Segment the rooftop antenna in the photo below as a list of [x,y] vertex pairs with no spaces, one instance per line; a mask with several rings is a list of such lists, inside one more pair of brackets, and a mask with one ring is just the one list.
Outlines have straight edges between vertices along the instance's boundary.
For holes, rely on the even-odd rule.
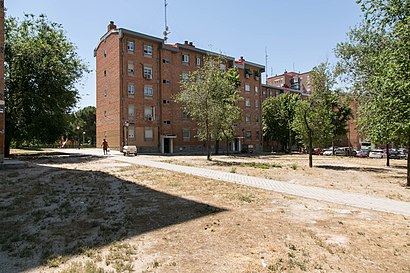
[[266,74],[265,83],[267,83],[268,74],[267,69],[268,71],[268,60],[267,47],[265,47],[265,64]]
[[166,36],[172,32],[169,32],[169,29],[167,23],[167,4],[168,6],[167,0],[164,0],[165,16],[165,30],[163,32],[164,37],[164,41],[166,44],[168,37]]

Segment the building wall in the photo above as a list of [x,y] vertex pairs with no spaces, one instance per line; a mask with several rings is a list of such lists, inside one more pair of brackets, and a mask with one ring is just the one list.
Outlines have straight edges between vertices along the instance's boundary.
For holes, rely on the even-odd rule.
[[[266,83],[267,85],[271,85],[271,86],[288,88],[298,90],[304,93],[308,93],[309,94],[313,92],[313,85],[312,76],[311,72],[299,73],[293,72],[289,72],[285,71],[283,74],[274,76],[267,78]],[[297,79],[298,81],[298,87],[295,82]]]
[[102,142],[103,138],[106,138],[111,148],[112,147],[120,147],[122,143],[122,133],[120,123],[121,92],[120,79],[121,75],[120,62],[120,45],[118,35],[118,33],[114,33],[101,41],[100,45],[96,50],[95,54],[96,60],[96,126],[97,146],[99,147]]
[[[196,139],[197,125],[190,118],[183,114],[182,107],[174,102],[174,98],[180,91],[180,83],[182,74],[192,72],[199,68],[196,59],[200,59],[202,65],[206,55],[210,53],[215,54],[195,47],[192,43],[174,44],[176,45],[164,44],[163,40],[143,34],[121,29],[110,23],[108,29],[112,32],[107,32],[101,40],[95,51],[97,66],[97,142],[101,142],[105,136],[112,147],[121,147],[125,144],[136,145],[140,152],[163,152],[165,142],[172,143],[173,152],[204,152],[204,144]],[[260,149],[262,141],[261,98],[261,79],[260,74],[265,71],[263,66],[242,60],[243,66],[240,70],[241,88],[240,93],[245,99],[239,103],[243,114],[243,121],[237,126],[236,137],[241,139],[241,143],[254,145],[256,150]],[[143,77],[145,67],[150,67],[152,71],[152,78]],[[144,46],[149,46],[152,50],[152,54],[144,54]],[[144,90],[147,86],[152,88],[152,95],[144,94]],[[128,84],[134,85],[134,94],[128,93]],[[227,60],[227,68],[235,63],[230,56]],[[246,70],[252,71],[253,75],[249,77],[244,76]],[[152,117],[148,117],[146,113],[148,109],[153,109]],[[129,41],[133,42],[134,50],[128,50]],[[189,55],[189,62],[183,62],[183,55]],[[189,131],[189,137],[183,137],[183,131]],[[224,150],[227,145],[221,144],[220,149]],[[249,86],[249,91],[245,90],[245,86]],[[251,105],[245,105],[247,99]],[[147,132],[152,137],[147,139]],[[104,91],[109,89],[106,96]],[[131,66],[132,73],[128,71]],[[125,127],[126,122],[129,126]]]

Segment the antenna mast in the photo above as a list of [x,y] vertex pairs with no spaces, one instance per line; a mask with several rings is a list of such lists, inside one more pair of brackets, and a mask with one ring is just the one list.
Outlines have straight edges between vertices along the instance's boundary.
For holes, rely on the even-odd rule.
[[265,84],[267,83],[268,73],[268,60],[267,47],[265,47],[265,67],[266,73]]
[[168,38],[167,35],[170,34],[169,29],[167,23],[167,4],[168,6],[167,0],[164,0],[165,16],[165,30],[163,31],[164,41],[164,42],[168,42],[167,41]]

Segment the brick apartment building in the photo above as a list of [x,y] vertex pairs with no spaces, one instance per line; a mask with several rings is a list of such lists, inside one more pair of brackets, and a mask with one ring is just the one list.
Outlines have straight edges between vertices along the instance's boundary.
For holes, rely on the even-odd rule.
[[[141,152],[169,153],[182,152],[204,152],[204,144],[196,139],[196,125],[181,109],[181,105],[176,104],[173,99],[180,90],[180,81],[193,71],[202,65],[205,56],[219,54],[198,48],[191,42],[168,44],[163,39],[121,28],[117,28],[113,21],[109,23],[107,31],[98,44],[94,52],[96,59],[96,104],[97,108],[96,119],[97,144],[106,138],[111,148],[120,149],[124,145],[136,145]],[[229,144],[229,151],[239,152],[243,145],[253,145],[255,151],[262,151],[262,123],[261,110],[262,94],[261,75],[265,70],[265,66],[249,62],[242,58],[236,60],[232,57],[222,56],[226,61],[226,67],[236,66],[239,70],[241,84],[240,93],[244,100],[239,103],[242,111],[242,122],[236,126],[235,141]],[[220,144],[221,152],[227,145]]]
[[313,85],[312,76],[311,72],[299,73],[293,72],[289,72],[285,71],[283,74],[274,76],[267,78],[266,83],[268,85],[277,87],[281,87],[289,89],[301,91],[304,95],[305,93],[310,94],[313,92]]

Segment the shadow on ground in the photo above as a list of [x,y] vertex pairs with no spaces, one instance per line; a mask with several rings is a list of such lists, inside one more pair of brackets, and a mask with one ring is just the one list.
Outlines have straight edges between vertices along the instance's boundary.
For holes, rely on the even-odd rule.
[[344,166],[324,165],[318,165],[316,166],[317,168],[328,169],[338,171],[357,171],[368,172],[381,173],[385,173],[393,171],[395,169],[406,169],[406,167],[404,166],[394,166],[388,167],[392,169],[387,169],[383,167],[378,168],[368,167],[358,167]]
[[163,193],[116,177],[100,171],[84,171],[72,169],[64,169],[61,164],[78,164],[86,162],[91,163],[100,158],[89,156],[73,157],[56,155],[52,156],[31,158],[29,168],[21,169],[5,170],[2,174],[0,198],[0,258],[8,263],[1,265],[1,271],[10,273],[25,271],[46,264],[51,259],[58,256],[67,257],[80,253],[86,249],[106,245],[119,240],[125,239],[158,229],[224,211],[224,209]]

